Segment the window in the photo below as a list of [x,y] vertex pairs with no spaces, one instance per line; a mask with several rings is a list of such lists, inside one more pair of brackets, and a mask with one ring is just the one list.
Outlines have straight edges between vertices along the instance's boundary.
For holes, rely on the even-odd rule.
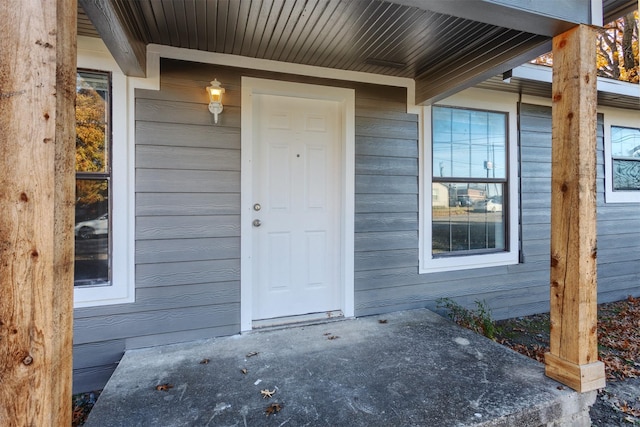
[[76,200],[74,233],[75,237],[75,286],[110,286],[111,259],[110,228],[109,214],[110,208],[111,156],[111,128],[110,124],[111,92],[110,73],[78,70],[77,74],[76,97]]
[[505,105],[500,102],[485,102],[486,95],[473,90],[457,96],[425,109],[425,140],[430,141],[424,149],[425,159],[422,195],[432,194],[430,198],[423,197],[423,219],[421,234],[421,272],[443,271],[517,263],[517,195],[515,188],[516,177],[510,165],[515,160],[515,151],[510,142],[517,140],[513,134],[516,100],[509,98],[509,103]]
[[131,302],[135,299],[133,211],[134,175],[133,130],[127,125],[134,122],[133,111],[133,89],[128,93],[127,88],[130,81],[120,70],[101,40],[93,38],[78,37],[78,62],[76,108],[76,193],[75,243],[76,247],[74,299],[74,307],[78,308]]
[[605,197],[607,203],[640,202],[640,129],[638,125],[640,119],[637,112],[618,110],[605,110],[605,139]]
[[613,174],[612,179],[613,191],[640,191],[640,128],[635,128],[612,126],[611,131],[612,170]]
[[507,115],[503,113],[436,106],[432,110],[432,146],[433,172],[432,183],[434,197],[432,201],[432,253],[433,257],[501,251],[506,247],[505,221],[503,208],[506,183]]

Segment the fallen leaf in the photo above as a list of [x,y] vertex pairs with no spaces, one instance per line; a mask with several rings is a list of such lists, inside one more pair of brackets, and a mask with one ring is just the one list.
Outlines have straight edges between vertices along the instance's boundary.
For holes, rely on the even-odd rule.
[[279,412],[282,410],[282,405],[278,403],[271,403],[265,410],[266,416],[267,416],[278,413]]
[[247,359],[248,358],[251,357],[258,355],[258,352],[252,351],[254,352],[250,352],[246,354]]
[[386,319],[380,319],[377,321],[381,324],[385,324],[388,323],[388,320]]
[[276,391],[276,389],[275,389],[271,391],[267,389],[263,389],[265,390],[261,390],[261,394],[263,398],[271,398]]
[[173,385],[168,383],[164,383],[166,384],[161,384],[156,386],[155,389],[159,391],[167,391],[172,388],[173,388]]
[[241,373],[246,375],[248,372],[249,371],[245,368],[243,368],[239,371],[241,371]]
[[210,361],[211,360],[206,358],[204,359],[203,359],[198,363],[203,364],[208,364]]

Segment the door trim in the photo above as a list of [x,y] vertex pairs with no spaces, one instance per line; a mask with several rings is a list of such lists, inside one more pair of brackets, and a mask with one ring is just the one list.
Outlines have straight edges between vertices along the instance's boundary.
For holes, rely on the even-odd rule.
[[350,89],[247,77],[242,77],[241,122],[241,255],[240,331],[248,331],[252,329],[253,276],[252,259],[253,246],[252,231],[253,179],[253,131],[254,125],[253,108],[253,94],[265,94],[334,101],[339,102],[341,115],[340,143],[342,180],[340,228],[341,262],[341,309],[345,317],[354,317],[354,246],[355,190],[355,91]]

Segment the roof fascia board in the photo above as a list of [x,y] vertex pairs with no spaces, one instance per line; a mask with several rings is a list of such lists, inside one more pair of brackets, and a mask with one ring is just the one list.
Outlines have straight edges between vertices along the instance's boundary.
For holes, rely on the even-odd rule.
[[91,21],[121,70],[125,75],[135,77],[145,77],[146,63],[146,48],[143,42],[135,38],[129,29],[124,23],[116,7],[114,0],[78,0],[87,16]]
[[[602,8],[602,0],[572,0],[565,2],[536,2],[520,0],[386,0],[392,3],[413,7],[423,10],[457,17],[534,34],[552,37],[570,29],[580,23],[591,24],[591,6],[593,2],[599,3]],[[558,10],[563,11],[563,16],[557,16]]]
[[[628,96],[638,98],[640,103],[640,84],[631,83],[602,77],[597,77],[597,91],[624,96]],[[551,84],[553,72],[551,67],[541,65],[529,64],[524,64],[513,69],[512,77],[527,80],[537,81]]]

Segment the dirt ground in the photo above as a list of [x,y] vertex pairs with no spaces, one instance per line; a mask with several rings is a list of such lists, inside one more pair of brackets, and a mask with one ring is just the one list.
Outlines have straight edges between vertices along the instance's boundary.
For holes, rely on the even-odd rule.
[[[605,364],[607,379],[607,387],[599,391],[597,400],[591,410],[592,425],[598,427],[640,426],[640,389],[640,298],[630,298],[626,300],[598,305],[598,331],[599,357]],[[543,363],[544,353],[549,349],[549,317],[548,313],[496,322],[496,341]]]

